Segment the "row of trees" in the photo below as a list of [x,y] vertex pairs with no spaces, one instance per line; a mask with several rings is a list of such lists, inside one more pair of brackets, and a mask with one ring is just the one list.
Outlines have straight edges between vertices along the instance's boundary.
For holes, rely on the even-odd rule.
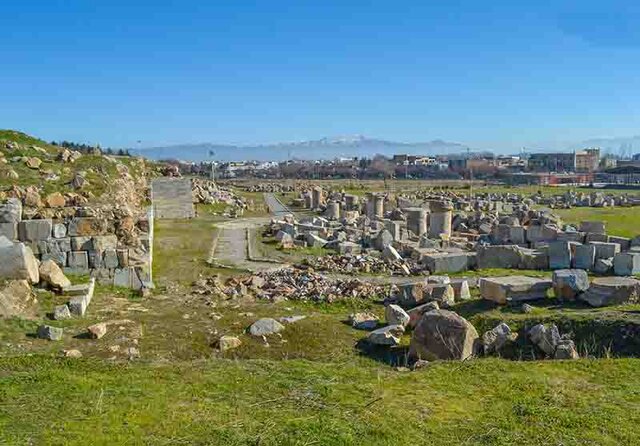
[[78,151],[82,153],[95,153],[99,154],[104,153],[109,155],[126,156],[132,156],[128,149],[116,149],[108,148],[104,149],[98,144],[94,146],[89,144],[81,143],[77,143],[70,141],[65,140],[60,142],[52,141],[51,145],[62,147],[72,150]]

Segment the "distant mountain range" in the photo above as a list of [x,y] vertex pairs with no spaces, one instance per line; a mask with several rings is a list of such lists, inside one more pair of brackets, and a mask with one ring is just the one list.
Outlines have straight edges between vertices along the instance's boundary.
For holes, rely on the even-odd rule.
[[[289,159],[307,160],[322,159],[333,159],[343,157],[372,157],[376,155],[383,155],[389,157],[395,154],[426,155],[464,153],[469,149],[467,145],[437,139],[426,142],[409,143],[370,138],[360,135],[351,135],[338,137],[304,141],[257,145],[230,145],[209,143],[191,144],[183,144],[137,149],[130,149],[130,152],[152,159],[176,159],[184,161],[201,161],[215,159],[222,162],[247,160],[262,161],[281,161]],[[579,150],[589,147],[600,147],[603,154],[608,153],[627,157],[640,152],[640,136],[619,138],[597,138],[574,142],[553,142],[536,144],[537,149],[531,149],[530,152],[545,152]],[[483,152],[488,150],[473,149],[472,152]],[[518,149],[510,151],[518,154]],[[493,150],[501,153],[506,152]]]
[[315,159],[332,159],[342,157],[372,157],[378,154],[388,156],[399,153],[414,154],[429,154],[456,153],[466,151],[467,147],[461,144],[439,140],[415,143],[396,142],[371,138],[360,135],[347,136],[306,141],[258,145],[227,145],[210,143],[173,145],[167,146],[136,149],[130,149],[131,152],[152,159],[177,159],[185,161],[200,161],[212,159],[223,161],[253,160],[258,161],[280,161],[290,159],[310,160]]

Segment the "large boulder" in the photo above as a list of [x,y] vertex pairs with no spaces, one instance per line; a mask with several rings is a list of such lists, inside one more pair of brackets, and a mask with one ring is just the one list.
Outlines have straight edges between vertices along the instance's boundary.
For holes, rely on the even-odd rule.
[[286,328],[283,325],[274,319],[270,318],[263,318],[258,320],[251,325],[249,329],[250,334],[254,336],[265,336],[278,333]]
[[552,287],[552,281],[545,279],[535,278],[524,276],[507,276],[503,277],[482,278],[480,281],[480,288],[482,299],[490,300],[500,304],[505,304],[509,302],[543,299],[546,297],[547,290]]
[[51,288],[57,290],[61,290],[71,285],[70,281],[64,274],[59,266],[52,260],[46,260],[41,263],[39,268],[40,280],[45,283]]
[[392,325],[402,325],[404,328],[409,323],[410,317],[404,309],[399,306],[394,304],[389,304],[385,309],[385,317],[387,324]]
[[584,301],[595,307],[637,302],[640,297],[640,281],[632,278],[624,277],[600,277],[593,280],[588,290],[580,295],[579,298]]
[[7,318],[16,316],[21,317],[29,317],[35,315],[37,308],[37,301],[27,280],[10,280],[0,286],[0,318]]
[[38,262],[30,248],[21,243],[6,243],[6,238],[5,241],[0,243],[0,279],[4,279],[15,280],[24,279],[34,284],[39,283],[39,277]]
[[423,314],[422,318],[413,332],[410,345],[409,356],[413,358],[431,360],[437,359],[450,360],[463,360],[473,355],[475,351],[475,346],[478,336],[476,329],[465,319],[454,312],[446,310],[433,310]]
[[564,299],[573,300],[580,294],[586,291],[589,287],[589,278],[587,273],[585,270],[577,269],[562,269],[554,271],[552,278],[554,291],[557,298]]

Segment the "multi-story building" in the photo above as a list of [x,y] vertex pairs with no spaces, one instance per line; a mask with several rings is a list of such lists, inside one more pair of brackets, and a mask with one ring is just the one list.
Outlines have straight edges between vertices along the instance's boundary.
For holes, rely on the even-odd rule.
[[540,172],[571,172],[575,171],[576,163],[576,157],[574,152],[570,152],[568,153],[532,153],[528,160],[528,168],[533,171]]
[[576,172],[594,172],[598,170],[600,161],[600,148],[589,148],[582,151],[576,152],[575,157],[575,168]]

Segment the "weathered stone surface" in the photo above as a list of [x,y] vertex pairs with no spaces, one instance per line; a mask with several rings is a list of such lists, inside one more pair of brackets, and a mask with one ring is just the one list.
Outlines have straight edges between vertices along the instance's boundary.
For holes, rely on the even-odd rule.
[[58,305],[54,308],[53,315],[53,319],[56,320],[63,320],[71,318],[71,313],[69,309],[68,305],[64,304],[65,305]]
[[239,347],[243,343],[238,337],[225,335],[221,337],[218,341],[218,349],[222,352],[234,349]]
[[577,245],[574,249],[573,266],[577,269],[592,270],[594,266],[596,249],[594,245],[587,244],[585,245]]
[[61,223],[58,223],[53,225],[52,232],[53,237],[57,239],[61,239],[67,236],[67,226]]
[[52,260],[46,260],[41,263],[39,268],[40,280],[45,283],[51,288],[55,290],[60,290],[71,285],[69,279],[64,274],[58,265]]
[[33,242],[47,240],[51,239],[52,229],[52,219],[41,219],[39,220],[22,220],[18,225],[18,237],[20,241],[27,242]]
[[614,273],[618,276],[629,276],[634,275],[640,273],[640,253],[625,252],[623,253],[619,253],[614,256],[613,261]]
[[66,201],[65,197],[59,192],[55,192],[50,194],[45,198],[44,202],[47,207],[54,208],[60,208],[65,207]]
[[518,269],[522,261],[522,253],[518,246],[514,245],[496,245],[494,246],[478,246],[477,251],[476,261],[478,269],[495,268]]
[[117,253],[115,249],[106,249],[103,255],[103,261],[102,263],[105,268],[113,269],[118,268],[119,264]]
[[389,304],[385,309],[385,318],[388,325],[402,325],[404,328],[409,323],[410,317],[400,306],[393,304]]
[[280,323],[274,319],[270,318],[263,318],[258,320],[251,325],[249,329],[250,334],[254,336],[265,336],[278,333],[286,328]]
[[37,309],[37,301],[32,292],[31,287],[27,280],[9,280],[0,285],[0,318],[21,317],[30,317],[34,315]]
[[40,325],[37,330],[37,337],[43,339],[52,340],[56,341],[62,339],[63,335],[63,328],[54,327],[47,325]]
[[71,244],[71,249],[74,251],[87,251],[92,249],[92,237],[88,236],[75,236],[70,238]]
[[76,217],[71,220],[68,227],[68,231],[69,235],[74,236],[91,236],[101,234],[104,230],[104,225],[97,218],[93,217]]
[[560,339],[555,351],[554,355],[554,359],[562,360],[575,359],[579,359],[579,355],[573,341],[569,339]]
[[115,235],[111,234],[111,235],[101,235],[91,237],[91,250],[101,252],[105,251],[107,249],[116,249],[118,241]]
[[486,355],[499,352],[504,346],[508,342],[515,340],[517,337],[517,333],[512,333],[510,328],[506,323],[502,322],[492,329],[484,333],[481,340],[484,353]]
[[477,330],[465,319],[454,312],[444,310],[433,310],[423,314],[413,333],[410,345],[409,356],[413,358],[432,360],[439,359],[447,360],[452,359],[463,360],[473,355],[475,350],[475,344],[478,338]]
[[9,198],[6,203],[0,206],[0,223],[14,223],[16,224],[20,222],[22,218],[22,204],[20,200],[16,198]]
[[622,277],[600,277],[593,280],[589,289],[578,297],[595,307],[614,305],[636,302],[638,301],[640,289],[640,281],[632,278]]
[[529,330],[528,335],[531,341],[547,355],[550,356],[554,355],[556,348],[560,341],[560,335],[556,325],[552,324],[548,327],[543,324],[539,324],[534,326]]
[[464,279],[456,279],[451,282],[451,285],[454,291],[455,302],[465,301],[471,299],[471,295],[468,280]]
[[466,271],[475,265],[476,261],[476,254],[468,252],[456,252],[454,253],[435,253],[424,255],[421,260],[432,274],[442,273],[452,273]]
[[480,283],[480,289],[482,298],[502,304],[512,302],[541,299],[545,298],[548,289],[552,287],[552,280],[536,278],[523,276],[508,276],[502,277],[481,278]]
[[10,244],[0,244],[0,279],[4,279],[15,280],[24,279],[34,284],[39,283],[39,278],[38,263],[31,249],[26,246],[22,243],[12,243]]
[[589,280],[587,272],[585,270],[577,269],[564,269],[554,271],[552,279],[555,296],[559,298],[573,300],[581,293],[585,291],[589,288]]
[[377,345],[391,346],[398,345],[401,337],[404,332],[404,327],[401,325],[390,325],[375,330],[369,333],[367,337],[368,342]]
[[412,328],[415,328],[421,319],[423,314],[429,311],[435,310],[439,310],[440,308],[437,302],[433,301],[418,306],[410,309],[407,312],[410,318],[408,326]]
[[613,270],[613,258],[608,258],[606,259],[596,259],[594,265],[593,271],[598,274],[605,275],[611,273]]
[[550,243],[548,247],[549,265],[549,269],[567,269],[571,267],[571,259],[572,261],[571,248],[570,243],[566,241],[556,241]]
[[596,250],[595,255],[596,260],[599,259],[606,259],[614,257],[618,253],[620,252],[620,246],[618,243],[598,242],[592,241],[594,242],[589,242],[590,245],[595,246]]
[[10,240],[17,240],[18,237],[17,224],[12,222],[7,222],[5,223],[0,223],[0,236],[4,236]]
[[68,253],[68,264],[69,268],[73,268],[81,270],[88,270],[89,267],[88,254],[86,251],[72,251]]
[[92,339],[99,339],[106,335],[107,331],[107,324],[105,323],[99,323],[91,325],[87,329],[87,331],[89,335]]
[[360,313],[354,313],[349,316],[349,321],[353,328],[364,330],[373,330],[378,326],[379,320],[375,314],[366,312]]

